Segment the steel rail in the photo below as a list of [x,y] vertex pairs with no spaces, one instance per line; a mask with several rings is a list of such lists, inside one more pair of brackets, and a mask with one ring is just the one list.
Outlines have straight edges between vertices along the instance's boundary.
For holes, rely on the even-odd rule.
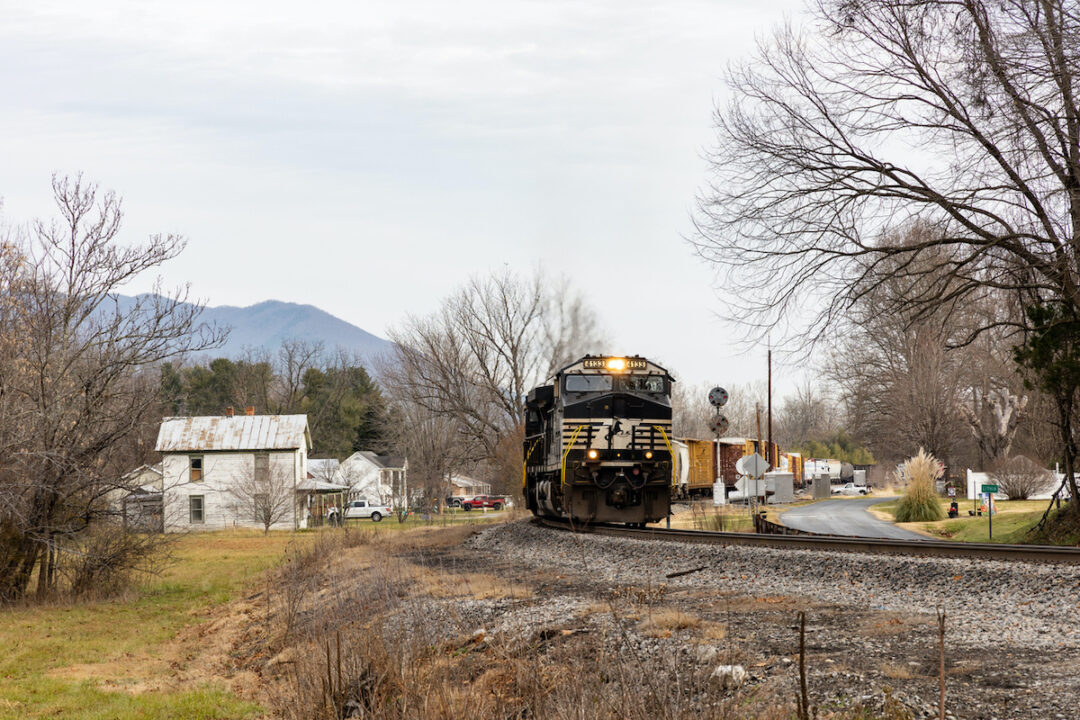
[[906,540],[828,535],[783,535],[706,531],[658,528],[631,528],[614,525],[574,525],[567,521],[540,517],[534,518],[539,524],[556,529],[608,536],[721,545],[739,545],[791,549],[825,550],[899,555],[974,558],[1023,562],[1080,563],[1080,548],[1058,546],[952,542],[933,540]]

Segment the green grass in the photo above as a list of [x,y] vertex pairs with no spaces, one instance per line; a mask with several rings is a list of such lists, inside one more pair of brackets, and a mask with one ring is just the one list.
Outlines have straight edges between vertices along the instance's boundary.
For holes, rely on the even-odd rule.
[[145,584],[131,599],[0,610],[0,713],[0,718],[168,718],[172,717],[245,718],[259,715],[259,708],[236,697],[223,686],[200,684],[190,687],[176,687],[176,635],[186,627],[201,623],[210,609],[240,596],[261,572],[279,563],[286,545],[298,537],[290,533],[230,532],[197,534],[179,539],[175,548],[175,562],[158,577]]
[[5,688],[0,696],[0,718],[8,719],[40,717],[105,720],[193,718],[206,719],[253,718],[263,714],[259,706],[241,700],[221,686],[201,685],[191,689],[173,692],[154,692],[137,694],[103,690],[95,681],[67,682],[43,678],[37,678],[10,689]]
[[[917,522],[904,524],[909,527],[926,532],[938,538],[962,542],[1028,543],[1027,532],[1038,522],[1046,508],[1048,501],[1042,500],[1010,501],[1004,500],[996,502],[997,512],[993,517],[993,535],[991,539],[988,515],[970,517],[967,512],[973,509],[973,500],[957,499],[960,517],[933,522]],[[901,500],[897,499],[872,506],[875,511],[882,511],[894,518]],[[951,498],[937,498],[943,510],[947,511]]]

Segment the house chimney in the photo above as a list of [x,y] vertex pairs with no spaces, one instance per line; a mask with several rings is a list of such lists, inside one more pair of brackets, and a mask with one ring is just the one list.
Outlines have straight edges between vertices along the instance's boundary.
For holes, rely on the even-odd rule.
[[228,417],[232,417],[234,414],[234,409],[232,406],[228,406],[225,410],[225,416]]
[[248,416],[252,416],[255,414],[255,410],[254,406],[247,406],[245,409],[245,414]]

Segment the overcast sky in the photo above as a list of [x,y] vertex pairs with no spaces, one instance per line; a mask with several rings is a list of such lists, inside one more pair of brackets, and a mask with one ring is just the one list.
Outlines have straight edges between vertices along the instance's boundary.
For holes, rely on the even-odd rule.
[[[707,176],[702,154],[713,142],[712,110],[725,96],[720,76],[778,22],[801,13],[801,0],[762,0],[570,2],[219,2],[146,3],[97,0],[93,3],[0,0],[0,194],[7,223],[50,214],[49,176],[79,171],[125,197],[125,239],[134,242],[153,232],[179,232],[190,240],[186,252],[161,271],[167,284],[191,283],[193,294],[212,305],[247,305],[267,299],[313,304],[382,337],[407,313],[427,314],[468,277],[502,267],[567,274],[595,305],[613,340],[611,351],[660,358],[686,382],[740,383],[764,378],[764,351],[737,354],[712,288],[713,274],[686,245],[695,194]],[[130,292],[149,290],[150,279]]]

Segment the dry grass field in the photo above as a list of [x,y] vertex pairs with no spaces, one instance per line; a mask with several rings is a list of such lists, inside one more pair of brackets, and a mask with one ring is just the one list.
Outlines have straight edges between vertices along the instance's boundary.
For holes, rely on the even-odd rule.
[[[926,619],[830,607],[787,596],[754,596],[702,590],[673,590],[664,583],[602,585],[554,561],[537,571],[501,559],[499,551],[472,551],[466,541],[477,530],[473,524],[434,525],[381,522],[299,534],[247,532],[211,533],[180,538],[170,568],[125,597],[100,602],[5,609],[0,630],[0,718],[417,718],[552,718],[793,719],[797,650],[789,628],[798,609],[814,613],[817,690],[833,688],[819,679],[823,669],[842,677],[873,668],[891,683],[926,682],[927,671],[910,664],[907,656],[880,655],[880,645],[921,641]],[[871,720],[905,717],[901,707],[879,702],[874,707],[841,703],[818,714],[836,720]],[[717,664],[743,663],[755,680],[737,693],[722,689],[710,676]],[[873,652],[863,668],[824,631],[825,626],[851,628],[846,646]]]
[[305,536],[251,531],[196,534],[180,539],[174,549],[174,560],[159,577],[152,578],[125,597],[73,605],[40,606],[4,609],[0,618],[0,646],[6,650],[0,660],[0,718],[172,718],[240,718],[258,716],[258,706],[237,696],[215,672],[202,666],[203,653],[216,639],[202,628],[216,620],[228,603],[245,594],[264,572],[279,563],[288,544],[309,541]]
[[[346,533],[331,531],[304,533],[238,531],[192,534],[177,540],[165,570],[117,598],[74,604],[31,605],[0,610],[0,711],[0,718],[246,718],[262,716],[266,710],[252,700],[251,679],[235,668],[228,654],[254,617],[267,616],[267,596],[274,608],[279,587],[266,573],[295,557],[309,553],[322,536],[387,537],[429,532],[432,526],[443,527],[454,537],[489,519],[474,512],[475,518],[456,517],[437,524],[417,520],[350,523]],[[412,568],[403,580],[431,587],[432,592],[452,593],[457,584],[479,593],[503,592],[496,580],[473,575],[450,579],[433,578],[422,568]],[[510,594],[529,592],[521,588],[509,588]]]

